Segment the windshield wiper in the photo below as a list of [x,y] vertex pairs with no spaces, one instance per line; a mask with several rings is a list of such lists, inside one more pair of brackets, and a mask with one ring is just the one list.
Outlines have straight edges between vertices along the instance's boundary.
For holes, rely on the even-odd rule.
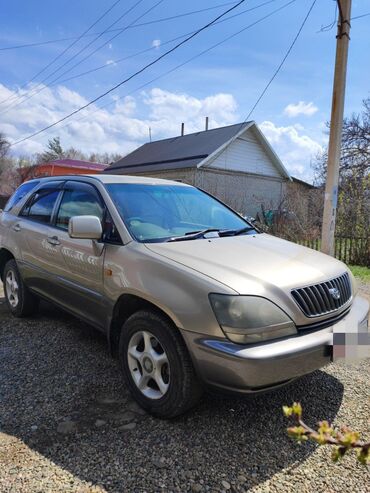
[[189,232],[182,236],[172,237],[167,240],[167,242],[184,241],[202,238],[205,234],[213,232],[215,232],[219,233],[221,231],[218,229],[213,228],[209,228],[207,229],[201,230],[199,231]]
[[241,229],[227,230],[220,231],[219,235],[220,237],[231,236],[236,236],[245,233],[249,231],[255,230],[255,228],[251,226],[246,226],[248,227],[241,228]]
[[249,226],[242,228],[238,229],[222,230],[214,228],[208,228],[203,230],[191,232],[187,232],[184,236],[172,237],[165,241],[168,241],[166,242],[184,241],[196,239],[203,238],[205,234],[213,232],[217,232],[219,237],[235,236],[240,235],[249,231],[255,231],[255,228],[251,226]]

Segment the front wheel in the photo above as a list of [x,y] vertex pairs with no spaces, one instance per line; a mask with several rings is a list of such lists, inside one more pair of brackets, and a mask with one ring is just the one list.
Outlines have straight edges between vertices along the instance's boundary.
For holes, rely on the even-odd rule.
[[124,376],[132,395],[141,406],[150,413],[158,417],[167,418],[172,418],[185,412],[197,403],[202,393],[202,389],[196,375],[186,346],[177,328],[164,317],[154,312],[148,311],[140,311],[131,316],[123,325],[120,340],[119,357]]
[[13,258],[6,263],[3,274],[4,288],[6,303],[11,313],[16,317],[24,317],[33,314],[38,308],[39,300],[31,293],[25,285],[19,272],[16,261]]

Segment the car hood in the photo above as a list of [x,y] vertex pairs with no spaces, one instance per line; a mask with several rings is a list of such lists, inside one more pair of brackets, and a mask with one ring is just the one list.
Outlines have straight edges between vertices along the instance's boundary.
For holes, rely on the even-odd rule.
[[226,285],[241,294],[266,295],[266,291],[270,291],[278,288],[286,290],[320,282],[336,277],[347,270],[346,266],[341,262],[327,255],[282,239],[265,234],[258,234],[233,237],[214,238],[164,243],[150,243],[146,245],[151,251],[202,273]]

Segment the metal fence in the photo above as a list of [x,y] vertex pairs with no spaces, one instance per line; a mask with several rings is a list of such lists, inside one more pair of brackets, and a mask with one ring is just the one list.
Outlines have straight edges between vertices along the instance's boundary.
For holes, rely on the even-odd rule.
[[[370,237],[347,237],[337,236],[335,239],[335,251],[334,256],[347,264],[358,265],[368,267],[370,267]],[[321,250],[321,239],[315,238],[317,239],[307,239],[297,240],[297,243],[316,250]]]

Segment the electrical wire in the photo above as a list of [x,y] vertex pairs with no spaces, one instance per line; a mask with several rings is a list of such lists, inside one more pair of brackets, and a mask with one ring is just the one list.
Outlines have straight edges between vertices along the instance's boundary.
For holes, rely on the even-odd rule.
[[[15,95],[14,103],[4,109],[0,114],[5,114],[12,109],[27,101],[47,88],[51,87],[57,83],[63,83],[97,71],[108,67],[109,65],[105,64],[65,79],[59,80],[65,75],[73,70],[77,66],[91,56],[105,45],[112,41],[112,38],[110,40],[106,41],[104,45],[99,47],[93,52],[79,62],[74,65],[44,86],[42,86],[43,81],[40,82],[35,88],[31,89],[30,93],[27,97],[27,94],[20,96]],[[228,21],[234,18],[262,7],[277,1],[278,0],[266,0],[266,1],[253,7],[244,10],[236,14],[232,15],[220,20],[214,24],[214,26],[220,23]],[[130,56],[124,57],[117,60],[113,60],[111,64],[116,64],[126,60],[156,49],[156,47],[151,47],[144,50],[142,50]],[[174,38],[165,42],[161,43],[161,47],[184,38],[189,35],[194,33],[196,31],[192,31]],[[144,24],[137,24],[134,20],[127,28],[135,27]],[[141,18],[158,5],[157,4],[140,16],[139,19]],[[123,33],[121,28],[119,33]],[[22,101],[17,102],[18,98]],[[148,21],[151,23],[157,21]],[[118,34],[112,37],[114,38],[118,35]]]
[[334,18],[332,22],[329,24],[325,26],[322,25],[319,31],[316,32],[318,33],[323,32],[327,32],[331,30],[335,25],[337,23],[338,5],[336,1],[337,0],[333,0],[335,1],[334,16]]
[[156,77],[153,79],[143,84],[131,91],[99,107],[92,112],[82,116],[82,118],[67,123],[58,128],[59,130],[69,126],[76,122],[82,121],[88,117],[91,118],[94,114],[111,105],[116,103],[123,98],[131,95],[148,86],[188,64],[226,42],[258,24],[277,13],[299,0],[290,0],[290,1],[253,22],[247,26],[230,35],[206,49],[188,59]]
[[[96,67],[62,80],[59,80],[60,85],[61,84],[81,77],[109,67],[109,65],[116,65],[126,60],[134,58],[139,55],[144,54],[157,49],[158,48],[154,46],[138,51],[133,54],[116,60],[112,60],[110,64],[105,63],[102,65]],[[226,17],[215,23],[211,26],[214,27],[219,24],[240,16],[250,12],[258,9],[269,4],[276,2],[278,0],[269,0],[250,8],[242,10],[242,11],[236,14]],[[161,42],[161,47],[165,46],[174,42],[180,39],[182,39],[195,32],[196,31],[192,31],[163,42]],[[50,84],[49,87],[53,85],[55,84]]]
[[[73,70],[77,66],[95,53],[117,36],[123,33],[121,29],[118,34],[106,42],[91,53],[47,84],[42,87],[42,81],[34,88],[31,91],[29,95],[18,96],[21,101],[17,102],[17,95],[16,98],[11,105],[5,108],[0,114],[5,114],[12,109],[27,101],[47,88],[55,85],[58,83],[63,83],[97,71],[108,67],[110,65],[105,63],[105,64],[68,78],[59,80],[65,75]],[[267,0],[267,1],[220,20],[213,25],[214,26],[220,23],[225,22],[237,17],[277,1],[278,0]],[[151,47],[144,50],[142,50],[130,56],[124,57],[115,61],[113,60],[111,64],[116,64],[139,55],[156,49],[156,47]],[[160,44],[163,46],[180,39],[182,39],[196,31],[192,31]],[[141,18],[163,1],[161,0],[151,8],[142,14],[138,19]],[[137,24],[134,20],[127,28],[139,26],[145,24]],[[150,23],[155,21],[149,21]]]
[[[70,44],[63,50],[52,60],[46,65],[30,79],[20,87],[20,91],[22,89],[32,82],[40,75],[44,72],[50,67],[65,54],[83,37],[110,12],[111,12],[116,5],[122,1],[120,0],[116,0],[103,14],[80,35]],[[7,101],[9,98],[0,101],[0,104]]]
[[[133,27],[141,27],[147,25],[176,19],[188,16],[195,14],[201,13],[216,9],[237,3],[235,0],[234,1],[228,2],[205,8],[171,16],[150,21],[132,26]],[[40,42],[31,43],[0,48],[0,51],[14,50],[24,48],[41,46],[60,42],[73,40],[81,37],[72,36],[74,37],[59,38],[57,39]],[[120,31],[125,28],[117,28],[113,29],[110,29],[104,32],[108,33]],[[91,33],[89,34],[84,34],[83,37],[89,36],[93,36],[98,35],[103,33]]]
[[[183,17],[212,10],[236,3],[237,2],[227,2],[218,5],[198,10],[196,10],[173,16],[158,19],[144,23],[139,24],[130,28],[141,27],[150,24],[157,23],[169,20]],[[80,38],[76,36],[61,38],[39,42],[30,43],[18,45],[14,45],[9,47],[0,47],[0,51],[6,51],[27,48],[35,47],[67,41],[74,40]],[[356,16],[350,18],[351,21],[359,19],[365,17],[370,16],[370,12]],[[124,28],[116,28],[105,31],[106,33],[115,32],[119,31]],[[91,33],[81,36],[83,37],[94,36],[102,33]],[[321,30],[317,31],[321,33]]]
[[250,117],[260,102],[263,98],[270,86],[279,73],[294,47],[308,19],[315,5],[317,0],[313,0],[313,1],[303,21],[298,30],[298,31],[288,49],[280,63],[270,79],[259,96],[241,125],[248,121]]
[[204,25],[195,32],[153,60],[131,75],[84,105],[49,125],[11,144],[11,147],[38,135],[51,128],[68,119],[96,102],[120,87],[163,59],[189,41],[208,28],[220,19],[243,4],[247,0],[240,0],[238,3],[228,9],[208,23]]
[[354,20],[369,16],[370,16],[370,12],[363,14],[353,17],[350,19],[351,21]]
[[[22,100],[17,103],[16,104],[17,98],[14,102],[16,105],[12,104],[3,111],[0,114],[5,114],[11,109],[17,107],[22,103],[26,101],[46,88],[50,85],[48,84],[43,85],[47,80],[61,70],[61,69],[72,61],[85,51],[102,36],[105,34],[106,30],[99,35],[82,48],[70,58],[57,68],[50,74],[44,78],[33,88],[28,92],[32,94],[18,96]],[[125,17],[141,3],[145,0],[137,0],[135,4],[128,9],[117,19],[106,29],[108,29],[114,25]],[[83,61],[107,44],[112,40],[110,39],[83,59]],[[156,5],[163,2],[165,0],[159,0]],[[69,72],[69,68],[67,71],[63,72],[62,76]],[[120,32],[111,38],[113,38],[121,34]],[[55,82],[60,76],[59,76],[51,82]],[[79,62],[71,68],[73,68],[81,62]],[[148,13],[152,8],[145,12]],[[141,18],[144,14],[138,18]]]

